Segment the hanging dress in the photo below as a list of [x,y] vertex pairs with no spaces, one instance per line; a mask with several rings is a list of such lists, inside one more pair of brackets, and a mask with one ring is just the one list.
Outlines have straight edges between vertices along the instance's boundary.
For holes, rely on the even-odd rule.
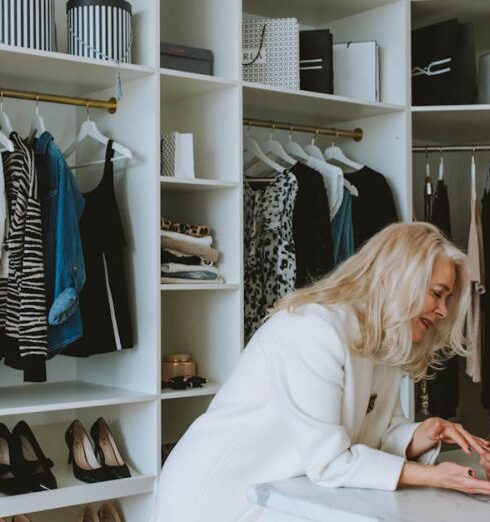
[[124,265],[123,253],[126,243],[114,189],[113,156],[112,139],[107,144],[104,170],[102,180],[95,189],[85,194],[85,209],[80,221],[80,231],[83,245],[86,273],[86,283],[80,294],[80,301],[84,333],[82,338],[66,348],[61,354],[78,357],[82,357],[119,350],[132,347],[133,342],[130,312],[127,291],[127,280]]

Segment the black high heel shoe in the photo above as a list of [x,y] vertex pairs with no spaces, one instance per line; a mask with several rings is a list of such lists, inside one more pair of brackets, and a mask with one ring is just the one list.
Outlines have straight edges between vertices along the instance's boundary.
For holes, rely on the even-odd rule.
[[79,420],[74,420],[65,433],[65,438],[69,451],[68,463],[72,464],[74,476],[81,481],[89,483],[103,482],[114,478],[97,460],[91,443],[88,434]]
[[12,429],[11,440],[11,460],[14,471],[28,492],[34,492],[57,489],[57,482],[51,470],[54,466],[53,461],[45,456],[34,434],[25,421],[21,421]]
[[0,492],[10,495],[25,493],[28,491],[27,490],[19,479],[15,474],[12,466],[11,459],[12,448],[11,447],[11,435],[7,427],[2,422],[0,425]]
[[113,479],[127,478],[131,476],[130,470],[124,461],[117,446],[114,438],[106,421],[100,416],[92,426],[90,431],[95,444],[95,448],[96,454],[99,458],[101,463],[107,470],[111,474]]

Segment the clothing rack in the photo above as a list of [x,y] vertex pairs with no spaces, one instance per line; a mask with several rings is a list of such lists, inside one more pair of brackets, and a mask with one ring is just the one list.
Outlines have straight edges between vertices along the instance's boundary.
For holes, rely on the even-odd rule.
[[363,137],[363,131],[360,127],[353,130],[348,130],[333,128],[310,126],[300,125],[269,120],[245,119],[243,121],[243,126],[267,128],[283,130],[287,130],[291,132],[299,132],[310,133],[318,135],[326,135],[330,136],[350,138],[357,142],[361,141]]
[[89,108],[103,109],[112,114],[116,112],[117,108],[117,101],[113,96],[108,101],[93,99],[58,95],[43,93],[0,88],[0,101],[5,97],[42,102],[70,105]]
[[467,145],[445,146],[417,146],[412,148],[412,153],[428,153],[455,152],[475,152],[490,151],[490,144],[483,144],[481,145]]

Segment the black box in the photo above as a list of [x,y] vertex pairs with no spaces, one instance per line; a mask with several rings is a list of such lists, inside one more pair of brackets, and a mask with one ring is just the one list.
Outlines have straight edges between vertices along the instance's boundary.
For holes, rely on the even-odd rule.
[[161,68],[166,68],[183,71],[209,75],[213,75],[213,52],[209,50],[189,47],[185,46],[161,42],[160,47]]
[[300,88],[303,90],[333,94],[333,62],[332,35],[330,31],[326,30],[316,30],[300,31]]

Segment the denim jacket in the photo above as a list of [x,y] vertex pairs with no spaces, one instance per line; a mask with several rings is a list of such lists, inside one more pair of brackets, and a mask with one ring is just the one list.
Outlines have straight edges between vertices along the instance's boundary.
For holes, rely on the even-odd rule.
[[34,147],[42,207],[44,255],[46,286],[46,295],[48,315],[48,357],[53,357],[63,348],[82,337],[83,327],[79,303],[79,294],[85,283],[86,277],[79,223],[85,204],[84,198],[78,188],[73,174],[70,170],[61,152],[54,142],[51,134],[46,131],[36,140]]

